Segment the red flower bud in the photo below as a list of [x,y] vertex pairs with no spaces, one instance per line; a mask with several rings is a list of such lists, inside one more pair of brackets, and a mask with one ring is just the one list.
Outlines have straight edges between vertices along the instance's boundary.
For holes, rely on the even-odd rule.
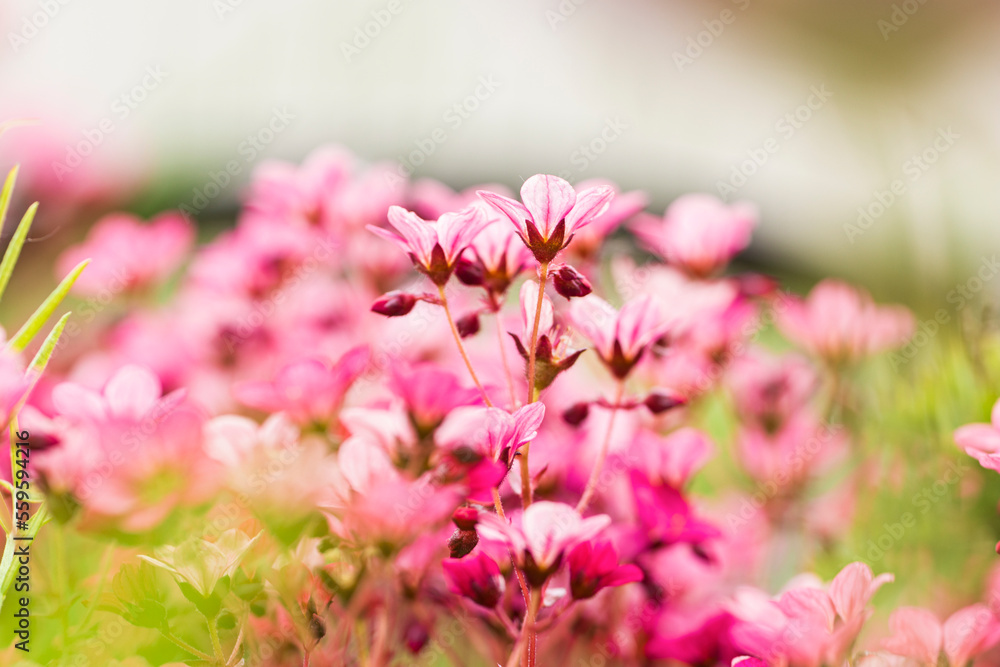
[[391,291],[378,298],[372,305],[371,311],[389,317],[394,317],[403,316],[409,313],[413,309],[418,299],[413,295],[399,291]]
[[592,287],[586,277],[571,266],[563,265],[553,272],[553,282],[556,290],[559,294],[568,299],[575,297],[582,297],[592,293]]
[[573,405],[562,413],[562,417],[565,422],[573,426],[577,426],[587,419],[589,412],[589,402],[580,402]]
[[686,398],[677,394],[673,394],[657,390],[655,390],[648,395],[644,402],[645,406],[654,414],[659,414],[683,405],[687,402]]
[[456,322],[456,328],[463,339],[474,335],[480,331],[480,323],[478,313],[474,312],[459,318]]

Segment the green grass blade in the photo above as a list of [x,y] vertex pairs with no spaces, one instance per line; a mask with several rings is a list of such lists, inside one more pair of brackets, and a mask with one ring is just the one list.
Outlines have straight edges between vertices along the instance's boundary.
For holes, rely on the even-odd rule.
[[16,164],[10,171],[4,183],[2,191],[0,191],[0,231],[2,229],[9,206],[17,176],[20,167]]
[[65,297],[90,260],[88,259],[77,265],[45,300],[22,327],[7,343],[7,348],[16,352],[20,352],[24,350],[38,332],[42,328]]
[[47,336],[28,368],[29,379],[33,386],[44,372],[53,353],[59,342],[61,335],[68,320],[72,313],[67,311],[59,320]]
[[9,243],[0,266],[0,298],[2,298],[17,261],[38,207],[37,201],[28,208]]

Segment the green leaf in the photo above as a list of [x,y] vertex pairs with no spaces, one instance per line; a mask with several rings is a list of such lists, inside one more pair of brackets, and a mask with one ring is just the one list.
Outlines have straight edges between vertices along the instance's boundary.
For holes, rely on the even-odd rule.
[[57,308],[90,261],[88,258],[77,265],[45,300],[15,335],[7,342],[7,349],[17,352],[23,351]]
[[2,229],[6,217],[20,165],[15,165],[10,171],[4,183],[3,189],[0,192],[0,229]]
[[10,279],[24,243],[33,221],[38,207],[37,202],[30,206],[24,215],[9,243],[0,266],[0,298],[2,296]]
[[73,311],[69,311],[63,315],[49,333],[28,367],[29,378],[33,387],[37,380],[44,372],[58,344],[65,326]]

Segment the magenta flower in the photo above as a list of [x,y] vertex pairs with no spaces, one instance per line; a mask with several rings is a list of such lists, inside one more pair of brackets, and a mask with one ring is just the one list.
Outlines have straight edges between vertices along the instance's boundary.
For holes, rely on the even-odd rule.
[[649,543],[655,545],[668,545],[682,543],[697,545],[707,540],[721,536],[721,531],[713,525],[694,516],[692,508],[681,492],[669,484],[653,485],[644,473],[634,469],[630,474],[633,498],[640,526]]
[[408,369],[393,369],[389,383],[389,387],[398,398],[402,400],[413,424],[421,436],[432,432],[452,410],[461,406],[481,404],[481,395],[476,388],[467,388],[462,386],[455,375],[431,364],[420,364]]
[[642,571],[634,564],[619,565],[617,552],[609,541],[586,541],[575,547],[569,554],[567,560],[569,568],[571,593],[574,599],[578,600],[590,598],[604,588],[621,586],[630,583],[641,581],[643,577]]
[[883,641],[883,647],[891,653],[913,659],[923,667],[934,667],[942,663],[939,661],[942,649],[950,667],[963,667],[978,655],[993,647],[1000,639],[1000,623],[989,608],[979,603],[956,611],[942,625],[933,613],[922,608],[910,607],[900,607],[890,615],[889,624],[892,636]]
[[539,263],[544,264],[550,262],[569,244],[577,230],[588,224],[605,211],[614,194],[613,188],[606,186],[589,188],[579,193],[567,181],[552,175],[535,175],[526,180],[521,189],[522,203],[492,192],[480,191],[479,196],[509,218],[523,242],[531,251]]
[[325,424],[337,413],[348,390],[366,369],[371,354],[367,346],[360,346],[346,353],[332,366],[321,360],[313,359],[288,364],[278,372],[273,380],[245,382],[234,387],[235,395],[241,402],[256,409],[268,412],[286,411],[291,419],[300,424],[316,423]]
[[786,336],[812,353],[834,362],[851,361],[903,345],[914,332],[914,320],[910,311],[898,306],[877,306],[867,292],[838,281],[827,279],[816,285],[805,300],[789,299],[778,313],[778,325]]
[[456,558],[445,559],[442,564],[451,592],[470,599],[475,603],[488,609],[494,608],[503,596],[504,584],[498,564],[481,550],[474,554],[460,559]]
[[710,276],[724,268],[734,256],[747,247],[753,229],[757,221],[757,210],[750,204],[743,202],[728,205],[713,196],[705,194],[690,194],[678,198],[667,210],[662,220],[649,216],[638,219],[631,228],[649,249],[692,276],[702,278]]
[[480,537],[505,543],[510,548],[519,567],[523,569],[532,585],[539,586],[560,567],[563,559],[574,547],[595,537],[612,522],[608,515],[598,515],[584,518],[570,505],[548,501],[538,501],[529,506],[520,517],[520,525],[507,523],[492,513],[482,517],[479,526]]
[[590,340],[604,363],[619,380],[627,377],[649,346],[666,333],[668,327],[655,300],[647,295],[627,302],[619,312],[595,294],[571,301],[570,318],[575,328]]
[[389,221],[399,234],[368,224],[368,229],[377,235],[395,243],[408,255],[418,270],[428,276],[435,285],[442,286],[449,280],[463,251],[471,244],[474,239],[490,222],[478,206],[472,205],[459,212],[443,214],[436,222],[426,220],[398,206],[390,206],[388,214]]
[[964,425],[956,430],[954,434],[954,439],[957,445],[969,455],[975,458],[985,468],[1000,472],[1000,399],[994,405],[991,412],[991,423],[977,423]]
[[57,272],[61,277],[86,258],[93,259],[88,268],[77,280],[73,288],[82,293],[90,295],[114,295],[151,286],[165,279],[178,268],[185,258],[194,240],[195,232],[191,224],[179,213],[165,213],[146,223],[132,215],[118,213],[106,216],[96,223],[83,243],[69,248],[57,260]]

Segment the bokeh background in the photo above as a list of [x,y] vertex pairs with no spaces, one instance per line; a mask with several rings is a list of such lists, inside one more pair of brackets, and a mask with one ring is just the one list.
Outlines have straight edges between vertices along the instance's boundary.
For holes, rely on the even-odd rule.
[[[68,221],[84,226],[105,207],[127,207],[142,213],[192,204],[204,226],[231,220],[253,166],[266,158],[300,159],[320,143],[339,142],[369,161],[389,160],[457,187],[483,182],[518,183],[537,171],[561,174],[573,181],[602,176],[650,194],[654,212],[682,192],[705,191],[758,202],[763,218],[748,258],[772,272],[806,276],[837,275],[861,282],[881,298],[895,298],[929,311],[946,304],[949,291],[966,281],[999,244],[1000,107],[1000,5],[984,0],[848,0],[832,3],[815,0],[511,0],[500,2],[185,0],[134,2],[126,0],[6,0],[0,8],[0,117],[31,116],[42,120],[0,143],[2,163],[25,162],[21,187],[44,200],[38,228],[51,231]],[[240,172],[220,189],[210,184],[232,159]],[[62,228],[49,244],[62,247],[80,234]],[[77,148],[78,166],[58,174]]]

